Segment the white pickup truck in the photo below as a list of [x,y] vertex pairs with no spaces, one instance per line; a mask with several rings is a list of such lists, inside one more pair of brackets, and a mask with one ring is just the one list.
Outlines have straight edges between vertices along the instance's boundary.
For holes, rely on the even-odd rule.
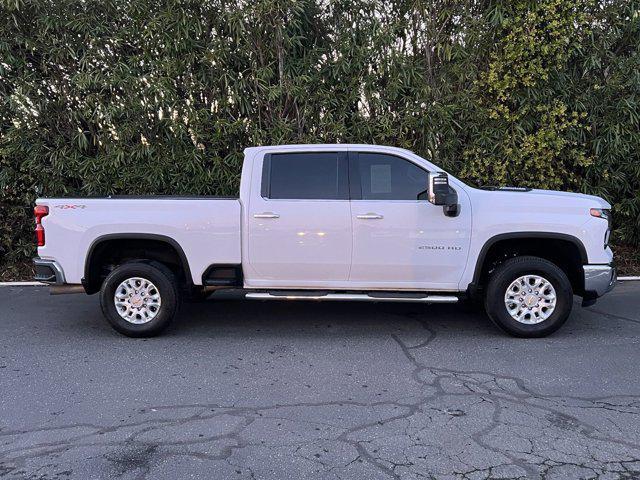
[[510,188],[475,189],[441,171],[437,166],[407,150],[382,146],[337,144],[255,147],[246,149],[239,198],[177,197],[38,198],[35,209],[38,257],[34,259],[37,280],[51,283],[52,293],[78,292],[99,293],[103,313],[116,330],[131,337],[157,335],[174,319],[182,297],[202,297],[220,289],[237,288],[247,299],[448,303],[482,300],[489,317],[510,335],[539,338],[558,329],[569,316],[575,293],[588,305],[612,288],[617,278],[609,242],[611,205],[597,196],[561,192]]

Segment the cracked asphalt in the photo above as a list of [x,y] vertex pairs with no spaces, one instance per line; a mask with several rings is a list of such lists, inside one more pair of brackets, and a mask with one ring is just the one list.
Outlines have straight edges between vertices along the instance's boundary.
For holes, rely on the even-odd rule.
[[0,479],[249,479],[592,478],[623,479],[640,478],[640,283],[623,283],[594,306],[584,310],[577,305],[566,326],[550,338],[526,340],[504,336],[484,316],[446,305],[219,301],[184,305],[179,322],[164,336],[152,339],[128,339],[117,334],[103,321],[96,296],[49,296],[45,288],[21,287],[0,288]]

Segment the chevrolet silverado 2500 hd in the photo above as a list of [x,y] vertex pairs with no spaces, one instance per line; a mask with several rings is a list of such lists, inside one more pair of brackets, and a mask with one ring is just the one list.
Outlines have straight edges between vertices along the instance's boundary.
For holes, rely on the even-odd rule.
[[128,336],[147,336],[159,333],[173,320],[183,296],[202,296],[222,288],[239,288],[247,299],[388,301],[434,303],[481,300],[490,318],[509,334],[526,337],[544,336],[558,329],[570,314],[575,293],[588,305],[613,287],[616,277],[609,241],[611,205],[601,198],[582,194],[512,188],[476,189],[441,171],[437,166],[405,149],[366,145],[295,145],[246,148],[239,198],[181,197],[38,198],[35,208],[38,257],[34,259],[37,280],[51,283],[52,292],[99,293],[103,314],[116,330]]

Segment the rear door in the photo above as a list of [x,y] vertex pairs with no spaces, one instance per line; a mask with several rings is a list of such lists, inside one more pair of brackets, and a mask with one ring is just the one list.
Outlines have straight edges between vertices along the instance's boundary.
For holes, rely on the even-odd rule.
[[348,280],[352,248],[352,229],[349,193],[347,152],[341,151],[321,151],[317,152],[287,152],[266,154],[261,162],[257,160],[253,174],[252,189],[248,211],[248,249],[249,267],[245,273],[246,284],[252,286],[277,287],[318,287],[344,283]]
[[460,214],[456,217],[446,217],[441,206],[435,206],[428,201],[426,193],[428,173],[426,169],[408,159],[392,154],[370,152],[350,152],[351,172],[352,217],[354,240],[350,283],[361,288],[456,290],[466,264],[471,224],[470,210],[466,196],[462,191],[458,192],[461,205]]

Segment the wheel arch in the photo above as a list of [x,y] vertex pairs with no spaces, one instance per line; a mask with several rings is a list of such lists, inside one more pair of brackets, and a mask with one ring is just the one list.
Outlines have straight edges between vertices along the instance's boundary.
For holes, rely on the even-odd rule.
[[100,252],[100,249],[109,244],[122,241],[151,241],[156,244],[163,244],[171,248],[175,253],[180,265],[184,278],[185,283],[190,287],[193,286],[193,281],[190,268],[187,257],[182,247],[175,239],[161,234],[141,233],[115,233],[100,236],[93,240],[88,249],[85,257],[84,272],[81,282],[88,294],[96,293],[100,289],[101,283],[96,277],[95,267],[96,252]]
[[[526,254],[539,256],[559,265],[568,275],[576,293],[581,294],[584,288],[584,279],[580,276],[578,271],[583,265],[588,263],[587,251],[582,241],[573,235],[554,232],[533,232],[523,231],[498,234],[490,238],[484,243],[476,260],[472,281],[468,288],[470,295],[476,295],[482,288],[495,256],[501,252],[507,252],[511,249],[517,250],[519,246],[526,246],[521,254]],[[545,251],[544,248],[552,245],[562,245],[571,255],[563,261],[558,262],[558,251]],[[535,248],[531,246],[537,244]]]

